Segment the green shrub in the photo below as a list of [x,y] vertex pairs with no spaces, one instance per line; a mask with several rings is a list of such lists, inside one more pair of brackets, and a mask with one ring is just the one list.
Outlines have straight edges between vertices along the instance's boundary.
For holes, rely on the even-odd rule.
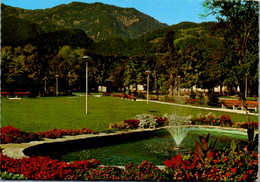
[[218,96],[213,92],[209,94],[209,99],[208,97],[207,105],[212,106],[218,106],[219,102]]
[[138,115],[137,116],[136,114],[135,119],[140,121],[139,126],[139,128],[155,128],[158,124],[156,119],[153,115],[145,114],[140,114]]
[[189,99],[196,99],[196,94],[192,89],[189,95]]
[[0,172],[1,179],[6,180],[26,180],[27,178],[23,176],[25,175],[21,174],[16,174],[10,173],[6,171],[1,173]]
[[205,99],[202,93],[199,93],[197,99],[197,103],[200,105],[204,105],[205,103]]

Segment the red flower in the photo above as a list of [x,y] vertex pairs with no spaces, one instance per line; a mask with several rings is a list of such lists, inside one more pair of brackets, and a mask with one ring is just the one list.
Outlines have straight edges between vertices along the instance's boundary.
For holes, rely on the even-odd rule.
[[244,174],[243,177],[244,181],[248,176],[247,174]]
[[249,170],[248,173],[251,174],[252,174],[253,170]]
[[229,177],[232,175],[230,173],[226,173],[226,176]]
[[216,164],[217,162],[218,164],[218,160],[215,159],[215,160],[212,161]]
[[239,166],[243,165],[241,164],[243,163],[239,162]]
[[226,156],[224,159],[225,163],[228,159]]
[[232,168],[231,171],[234,173],[236,173],[236,168]]

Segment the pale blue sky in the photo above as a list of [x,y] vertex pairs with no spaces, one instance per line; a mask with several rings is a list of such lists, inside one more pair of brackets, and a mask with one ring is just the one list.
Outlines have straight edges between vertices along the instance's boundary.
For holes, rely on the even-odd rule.
[[[128,8],[132,7],[148,15],[153,17],[157,20],[163,23],[167,23],[169,25],[176,24],[185,21],[189,21],[198,23],[208,21],[216,21],[216,18],[212,16],[202,19],[200,18],[199,14],[203,12],[202,4],[203,0],[77,0],[75,1],[88,3],[101,2],[107,4]],[[53,7],[62,4],[68,4],[76,0],[2,0],[2,3],[15,7],[27,9],[44,9]]]

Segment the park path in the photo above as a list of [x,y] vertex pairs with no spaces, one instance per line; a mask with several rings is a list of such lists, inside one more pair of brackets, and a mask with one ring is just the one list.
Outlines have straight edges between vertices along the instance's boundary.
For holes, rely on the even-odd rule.
[[[219,108],[215,108],[203,107],[183,104],[172,103],[168,102],[164,102],[152,100],[149,100],[149,102],[163,104],[170,105],[174,105],[182,107],[187,107],[201,109],[215,111],[224,112],[222,111],[227,112],[241,114],[246,114],[246,111],[240,110],[227,109]],[[250,113],[249,111],[249,115],[253,115],[258,116],[258,113]],[[135,101],[142,101],[147,102],[147,100],[142,99],[138,99]]]

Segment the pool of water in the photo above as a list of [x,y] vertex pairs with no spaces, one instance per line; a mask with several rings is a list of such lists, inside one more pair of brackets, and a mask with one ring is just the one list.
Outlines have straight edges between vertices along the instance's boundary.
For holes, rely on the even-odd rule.
[[67,162],[94,158],[100,160],[102,165],[123,165],[132,161],[137,165],[144,161],[148,161],[152,162],[156,165],[163,165],[163,161],[170,158],[178,153],[185,153],[191,150],[195,150],[195,141],[199,141],[199,135],[205,137],[210,131],[210,142],[218,138],[215,148],[220,149],[225,147],[229,147],[233,139],[237,144],[247,141],[247,134],[244,132],[232,131],[228,131],[216,129],[192,128],[188,128],[189,132],[181,144],[182,149],[174,150],[175,143],[173,139],[169,133],[165,130],[155,131],[156,135],[150,138],[146,139],[113,145],[106,146],[102,147],[92,148],[88,148],[84,149],[84,150],[60,154],[57,158],[62,161],[67,161]]

